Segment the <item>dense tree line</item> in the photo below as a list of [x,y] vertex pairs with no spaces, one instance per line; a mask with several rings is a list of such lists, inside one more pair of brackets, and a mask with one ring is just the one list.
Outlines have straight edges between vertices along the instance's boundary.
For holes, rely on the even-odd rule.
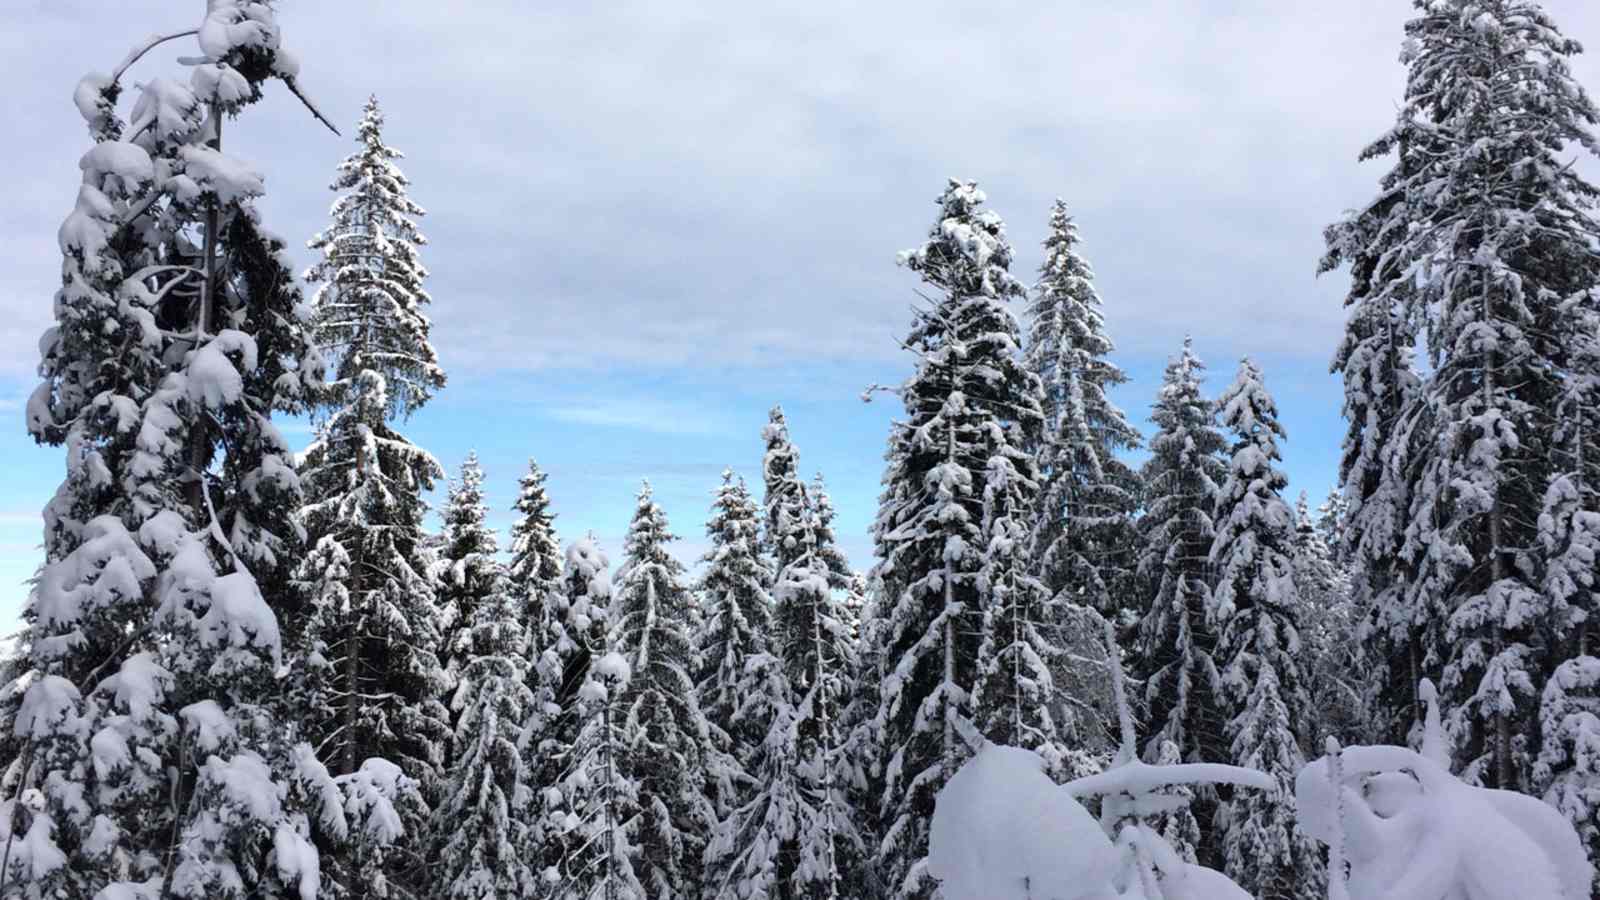
[[[1451,762],[1470,782],[1538,795],[1566,813],[1600,853],[1599,660],[1593,645],[1600,538],[1600,264],[1595,190],[1561,154],[1595,149],[1596,108],[1568,71],[1577,47],[1532,0],[1428,0],[1406,26],[1407,93],[1394,124],[1364,155],[1394,159],[1375,200],[1328,229],[1324,269],[1349,266],[1348,322],[1332,362],[1346,389],[1340,484],[1318,511],[1287,501],[1278,406],[1253,360],[1213,399],[1191,340],[1172,357],[1151,406],[1147,442],[1107,393],[1124,381],[1078,226],[1059,199],[1049,209],[1039,278],[1021,282],[1004,222],[973,181],[949,180],[927,233],[899,258],[923,296],[903,343],[914,359],[886,445],[871,565],[857,569],[841,550],[822,477],[806,478],[782,408],[751,439],[761,496],[729,469],[711,495],[707,552],[693,575],[673,553],[674,530],[644,484],[615,568],[592,534],[562,546],[544,472],[532,461],[520,479],[505,549],[488,523],[487,472],[469,455],[449,484],[435,533],[426,497],[445,469],[401,429],[447,382],[431,344],[421,216],[373,98],[331,186],[338,195],[301,293],[282,244],[260,222],[261,175],[223,151],[223,127],[280,84],[303,100],[269,3],[214,0],[198,30],[188,83],[153,78],[129,110],[121,103],[126,67],[81,81],[74,98],[91,134],[78,199],[60,232],[64,272],[26,421],[36,441],[63,448],[67,474],[45,511],[45,552],[3,701],[0,899],[50,897],[738,898],[932,898],[927,829],[940,789],[986,740],[1035,750],[1058,782],[1088,775],[1135,752],[1151,763],[1225,761],[1267,772],[1279,794],[1201,790],[1189,812],[1150,816],[1170,844],[1270,900],[1320,896],[1322,858],[1294,826],[1292,778],[1328,734],[1366,743],[1420,739],[1419,681],[1437,682]],[[1120,722],[1102,674],[1122,643],[1137,721]],[[272,418],[306,413],[317,423],[311,446],[293,454]]]

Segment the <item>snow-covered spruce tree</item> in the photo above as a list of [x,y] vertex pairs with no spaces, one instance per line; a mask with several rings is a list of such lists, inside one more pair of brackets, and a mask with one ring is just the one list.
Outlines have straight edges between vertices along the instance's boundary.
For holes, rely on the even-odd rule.
[[[1535,788],[1546,802],[1563,813],[1572,823],[1592,860],[1600,846],[1600,660],[1593,656],[1579,656],[1562,662],[1544,685],[1540,704],[1540,751],[1532,767],[1532,780]],[[1600,889],[1600,875],[1595,886]]]
[[844,746],[841,756],[841,774],[861,833],[866,842],[865,858],[852,874],[846,895],[872,898],[883,897],[889,892],[874,858],[883,829],[879,821],[886,805],[882,803],[884,778],[888,757],[883,748],[883,729],[879,716],[882,683],[892,669],[885,646],[890,627],[889,618],[879,613],[883,591],[875,573],[860,578],[860,607],[856,630],[856,674],[841,712]]
[[1413,436],[1402,426],[1421,402],[1421,378],[1414,364],[1422,319],[1408,262],[1397,250],[1413,228],[1423,227],[1415,206],[1407,201],[1408,184],[1430,157],[1431,133],[1416,116],[1432,93],[1423,84],[1408,87],[1408,107],[1397,115],[1395,126],[1361,153],[1362,161],[1394,154],[1396,163],[1380,180],[1380,193],[1373,201],[1325,230],[1326,250],[1318,274],[1349,264],[1351,282],[1343,304],[1347,310],[1345,332],[1329,368],[1343,378],[1342,414],[1346,422],[1339,469],[1343,514],[1336,554],[1350,569],[1353,606],[1361,617],[1361,650],[1373,684],[1379,686],[1371,716],[1377,731],[1370,740],[1403,744],[1420,710],[1414,691],[1422,675],[1420,642],[1402,595],[1410,574],[1399,561],[1410,502],[1404,471],[1414,457]]
[[1214,521],[1217,497],[1228,470],[1222,456],[1227,444],[1214,425],[1213,405],[1201,396],[1200,384],[1204,367],[1187,339],[1180,354],[1169,362],[1151,417],[1158,430],[1150,441],[1151,459],[1145,464],[1146,510],[1141,522],[1142,544],[1139,573],[1149,599],[1131,662],[1145,685],[1149,733],[1144,753],[1152,760],[1163,739],[1177,744],[1182,761],[1195,762],[1225,758],[1224,713],[1219,671],[1214,657],[1216,635],[1210,611],[1212,603],[1211,551],[1216,535]]
[[1296,505],[1293,561],[1294,579],[1300,598],[1299,632],[1302,640],[1306,692],[1311,702],[1300,734],[1302,746],[1316,746],[1319,739],[1330,736],[1353,740],[1365,739],[1369,726],[1365,708],[1374,689],[1361,666],[1362,657],[1348,573],[1335,562],[1336,529],[1329,525],[1328,503],[1318,523],[1312,519],[1306,494],[1302,491]]
[[306,272],[306,280],[321,285],[316,298],[318,320],[333,349],[343,355],[358,355],[386,377],[389,411],[408,415],[420,408],[446,380],[427,337],[431,325],[423,310],[432,300],[421,284],[428,274],[420,261],[418,247],[427,243],[415,220],[426,213],[408,195],[410,183],[396,163],[404,154],[383,142],[385,119],[374,96],[364,108],[357,136],[361,148],[342,161],[330,189],[341,193],[331,209],[331,225],[307,245],[324,258]]
[[818,472],[814,475],[805,495],[811,514],[810,527],[814,533],[815,552],[827,573],[831,590],[844,593],[846,601],[856,603],[858,608],[864,597],[864,589],[847,556],[839,546],[833,524],[836,512],[822,474]]
[[1034,453],[1042,475],[1038,515],[1031,531],[1032,556],[1052,596],[1067,594],[1069,600],[1115,618],[1139,612],[1122,608],[1134,594],[1131,581],[1136,541],[1133,532],[1135,473],[1115,455],[1140,446],[1140,436],[1106,392],[1128,379],[1107,357],[1115,347],[1107,334],[1090,266],[1077,249],[1080,235],[1062,200],[1052,206],[1042,265],[1029,308],[1030,320],[1025,362],[1044,384],[1044,429]]
[[1600,113],[1571,76],[1567,60],[1580,50],[1532,0],[1450,1],[1430,3],[1407,27],[1410,65],[1408,97],[1427,98],[1406,109],[1430,128],[1430,159],[1403,185],[1412,220],[1420,224],[1394,252],[1405,264],[1427,316],[1432,369],[1424,389],[1425,399],[1403,422],[1419,452],[1405,470],[1411,502],[1402,556],[1411,573],[1403,603],[1420,631],[1424,674],[1440,673],[1441,702],[1456,759],[1466,780],[1513,790],[1526,785],[1534,749],[1523,736],[1536,732],[1539,680],[1551,665],[1548,636],[1540,633],[1554,613],[1540,583],[1539,514],[1558,460],[1554,412],[1572,359],[1572,337],[1600,271],[1593,217],[1595,192],[1563,155],[1570,144],[1597,150],[1591,129]]
[[796,834],[797,864],[789,883],[794,896],[839,897],[865,858],[866,848],[855,822],[854,807],[845,777],[843,711],[858,671],[855,638],[846,601],[850,587],[848,564],[832,533],[832,505],[818,475],[807,494],[801,530],[801,553],[778,577],[774,588],[776,633],[782,643],[779,652],[795,711],[795,760],[805,803]]
[[[518,496],[511,509],[519,515],[510,527],[510,560],[506,568],[505,586],[527,635],[525,676],[531,695],[519,745],[529,785],[550,786],[558,780],[565,761],[563,754],[575,735],[574,707],[577,682],[568,685],[568,667],[587,663],[587,656],[581,656],[587,636],[571,633],[578,624],[588,626],[579,631],[589,631],[604,624],[573,621],[562,581],[562,554],[545,485],[546,475],[531,458],[527,473],[520,479]],[[548,840],[540,828],[546,817],[537,797],[533,809],[534,827],[527,833],[533,853],[541,859]],[[543,870],[543,863],[535,860],[534,867]]]
[[[543,646],[543,638],[550,630],[548,623],[556,605],[555,596],[561,592],[561,549],[554,522],[556,514],[550,511],[550,500],[545,487],[546,475],[534,460],[530,459],[527,473],[520,479],[518,496],[511,509],[519,515],[510,528],[510,559],[505,571],[507,589],[515,601],[519,618],[528,630],[530,654],[536,656]],[[536,679],[536,672],[529,671],[530,687]]]
[[1327,549],[1328,558],[1347,579],[1350,559],[1349,544],[1349,506],[1342,491],[1336,486],[1330,491],[1323,503],[1317,507],[1317,516],[1313,523],[1309,514],[1300,516],[1302,522],[1311,524]]
[[752,796],[714,827],[709,855],[722,863],[708,874],[706,897],[741,897],[837,898],[843,896],[866,849],[852,814],[848,785],[841,772],[845,739],[840,713],[855,667],[853,641],[830,583],[829,554],[824,552],[816,509],[807,501],[790,533],[795,557],[779,574],[775,586],[775,653],[754,658],[750,664],[749,690],[761,696],[769,725],[750,770],[756,784]]
[[491,601],[495,594],[504,590],[504,568],[496,558],[497,544],[494,531],[486,525],[487,505],[483,495],[484,472],[473,450],[462,463],[458,477],[450,483],[443,512],[443,547],[430,575],[436,585],[436,602],[441,609],[445,625],[445,650],[443,659],[453,693],[455,682],[473,657],[472,643],[478,607]]
[[313,737],[340,776],[354,776],[368,758],[388,759],[422,792],[405,799],[400,810],[410,837],[383,865],[385,878],[375,883],[369,875],[340,873],[338,883],[383,897],[389,889],[415,893],[428,883],[423,840],[429,801],[439,799],[450,732],[442,654],[444,637],[425,546],[423,494],[444,474],[436,460],[397,431],[394,423],[421,408],[444,383],[421,308],[429,300],[417,285],[422,276],[414,245],[422,242],[412,218],[422,212],[404,196],[405,181],[391,161],[399,155],[381,142],[382,117],[370,102],[356,136],[362,148],[342,163],[332,188],[343,193],[334,204],[330,228],[308,242],[323,258],[306,272],[306,280],[319,286],[312,303],[316,342],[334,361],[334,378],[321,395],[322,422],[302,465],[311,500],[301,512],[312,550],[297,572],[309,595],[310,620],[301,647],[313,664],[298,695]]
[[[866,630],[883,629],[880,652],[886,664],[876,719],[884,766],[878,809],[877,876],[893,898],[926,898],[936,889],[926,872],[927,828],[936,794],[971,752],[969,740],[977,737],[970,697],[978,678],[978,654],[986,611],[994,603],[983,518],[992,457],[1027,447],[1041,426],[1039,382],[1018,359],[1020,327],[1005,302],[1025,295],[1024,287],[1008,272],[1012,254],[999,215],[982,208],[984,196],[973,183],[952,180],[939,199],[940,213],[924,244],[901,255],[901,262],[919,274],[935,296],[917,312],[905,345],[917,356],[915,373],[896,390],[907,416],[892,426],[886,453],[887,468],[874,533],[879,559],[875,576],[882,588]],[[1019,462],[1029,482],[1035,479],[1031,462]],[[1025,552],[1015,559],[1028,570]]]
[[[349,828],[337,787],[278,700],[289,669],[282,644],[302,626],[287,572],[303,538],[288,517],[302,496],[290,449],[270,421],[274,412],[299,412],[321,377],[322,363],[306,338],[303,304],[279,243],[265,234],[255,205],[264,184],[259,173],[222,151],[222,124],[259,99],[274,78],[293,88],[296,69],[268,4],[217,0],[196,28],[142,43],[111,76],[89,75],[74,94],[95,144],[82,158],[77,204],[58,233],[63,260],[55,323],[40,340],[42,382],[27,403],[28,430],[40,443],[66,447],[66,475],[45,513],[45,563],[24,614],[30,630],[27,684],[13,723],[20,751],[18,787],[30,802],[0,807],[0,840],[9,850],[0,873],[0,897],[284,897],[314,894],[322,882],[316,840],[332,846]],[[127,69],[166,41],[190,37],[198,40],[187,83],[152,76],[128,114],[117,107]]]
[[1259,900],[1312,900],[1322,895],[1320,850],[1294,828],[1293,781],[1306,762],[1298,744],[1311,712],[1298,625],[1302,597],[1295,581],[1295,517],[1280,494],[1289,481],[1279,468],[1278,442],[1284,437],[1276,407],[1256,366],[1245,358],[1233,382],[1218,399],[1220,424],[1233,434],[1228,475],[1216,502],[1216,533],[1209,556],[1217,574],[1211,610],[1218,627],[1217,661],[1230,718],[1227,727],[1235,764],[1267,773],[1277,783],[1278,792],[1239,791],[1230,802],[1222,844],[1228,876]]
[[700,664],[693,644],[692,601],[683,566],[667,550],[675,537],[647,482],[642,488],[624,546],[625,557],[617,572],[618,592],[613,605],[615,648],[627,657],[630,676],[620,702],[625,716],[624,732],[628,743],[624,769],[636,780],[640,813],[636,834],[639,876],[652,900],[697,897],[710,807],[703,793],[703,763],[710,732],[695,695],[694,673]]
[[1600,316],[1589,314],[1588,324],[1570,337],[1571,367],[1557,406],[1557,442],[1561,469],[1547,490],[1539,525],[1541,546],[1546,558],[1542,592],[1552,606],[1552,657],[1562,658],[1542,688],[1539,715],[1540,748],[1532,767],[1531,789],[1569,817],[1593,858],[1600,858],[1600,711],[1600,662],[1592,649],[1593,622],[1600,611],[1600,499],[1597,495],[1596,453],[1588,444],[1590,435],[1600,433]]
[[[572,742],[545,750],[560,757],[565,764],[556,782],[542,785],[540,826],[535,833],[538,850],[537,863],[544,866],[536,896],[564,900],[642,900],[648,896],[637,874],[642,861],[636,841],[640,825],[640,795],[638,779],[630,767],[629,729],[623,697],[630,680],[630,664],[614,644],[611,623],[612,590],[607,559],[590,536],[569,545],[563,574],[567,637],[577,647],[565,675],[577,685],[563,702],[563,720],[572,722]],[[558,658],[558,644],[548,646],[539,663],[546,672]]]
[[983,564],[978,581],[988,595],[983,611],[981,639],[977,659],[977,678],[972,702],[978,729],[993,743],[1033,750],[1044,759],[1052,776],[1059,780],[1084,773],[1067,771],[1068,756],[1052,710],[1056,692],[1050,664],[1064,654],[1058,625],[1066,598],[1054,599],[1028,564],[1029,521],[1037,493],[1036,472],[1029,457],[1015,443],[995,440],[985,474],[982,510]]
[[[759,541],[761,513],[743,481],[725,469],[705,530],[712,546],[702,560],[705,567],[697,588],[704,611],[703,630],[694,643],[703,657],[696,683],[696,697],[707,722],[710,741],[707,751],[707,795],[718,822],[726,819],[751,791],[750,769],[769,725],[760,713],[762,695],[752,692],[747,676],[752,661],[767,654],[772,638],[772,573],[760,552]],[[708,855],[708,883],[715,880],[717,866]]]
[[534,696],[527,686],[528,636],[520,617],[519,603],[508,591],[500,590],[483,597],[473,607],[464,660],[452,704],[457,720],[445,795],[434,813],[431,833],[434,885],[431,896],[443,900],[507,900],[532,896],[540,873],[531,853],[535,791],[519,745]]
[[[1151,456],[1143,470],[1146,506],[1140,525],[1142,543],[1138,573],[1147,605],[1129,661],[1143,683],[1147,717],[1143,754],[1147,762],[1157,761],[1165,743],[1172,743],[1181,762],[1199,762],[1230,758],[1225,731],[1229,716],[1215,656],[1216,632],[1212,609],[1213,568],[1210,562],[1216,499],[1226,472],[1224,439],[1214,426],[1214,406],[1200,395],[1203,366],[1186,339],[1182,352],[1169,363],[1151,415],[1158,429],[1150,441]],[[1207,829],[1197,849],[1199,863],[1219,869],[1223,866],[1218,832]],[[1209,821],[1217,807],[1215,794],[1208,788],[1199,788],[1192,809],[1197,819]]]
[[1293,554],[1295,580],[1305,605],[1310,605],[1323,598],[1336,595],[1340,589],[1340,572],[1334,561],[1334,546],[1324,535],[1318,521],[1312,518],[1307,491],[1300,491],[1293,511],[1294,550]]
[[1029,535],[1033,563],[1051,601],[1056,628],[1052,639],[1063,650],[1044,660],[1055,682],[1056,724],[1067,762],[1053,771],[1058,777],[1088,774],[1098,769],[1111,712],[1106,691],[1084,692],[1084,687],[1104,683],[1100,665],[1083,663],[1102,652],[1100,616],[1126,623],[1140,613],[1133,576],[1138,542],[1133,520],[1138,476],[1116,453],[1140,446],[1141,438],[1106,392],[1128,379],[1108,357],[1114,346],[1107,333],[1090,265],[1078,250],[1080,232],[1059,198],[1052,206],[1039,278],[1033,287],[1025,362],[1043,383],[1044,426],[1033,450],[1040,472],[1039,496]]
[[767,448],[763,458],[763,548],[770,558],[775,571],[779,571],[799,554],[798,539],[794,536],[801,528],[800,522],[806,501],[804,484],[798,472],[798,454],[790,439],[786,419],[780,406],[774,406],[769,413],[769,421],[761,433]]

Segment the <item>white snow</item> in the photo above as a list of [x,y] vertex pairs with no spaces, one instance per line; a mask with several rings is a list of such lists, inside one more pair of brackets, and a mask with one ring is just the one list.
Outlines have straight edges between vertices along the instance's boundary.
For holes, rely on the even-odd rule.
[[124,661],[117,673],[100,682],[99,690],[111,693],[118,705],[127,709],[134,718],[145,718],[165,696],[173,681],[172,674],[161,666],[153,653],[142,652],[133,655]]
[[196,118],[199,105],[198,100],[188,86],[168,78],[159,76],[137,85],[140,95],[131,112],[129,121],[130,133],[138,134],[149,131],[162,142],[190,132],[198,126]]
[[270,48],[277,44],[278,34],[268,13],[264,22],[258,19],[259,12],[253,8],[266,5],[254,0],[208,0],[207,14],[198,32],[197,41],[203,53],[214,59],[222,59],[239,46]]
[[77,688],[67,679],[54,675],[44,675],[37,680],[25,691],[13,728],[15,735],[41,741],[56,732],[60,723],[67,723],[70,728],[75,719],[81,696]]
[[74,89],[73,101],[84,121],[92,124],[101,117],[100,103],[101,93],[111,82],[110,77],[101,73],[89,73],[82,77]]
[[131,185],[150,181],[155,175],[150,155],[136,144],[122,141],[105,141],[96,144],[80,158],[79,167],[85,174],[86,179],[99,174],[115,175]]
[[368,758],[356,772],[340,776],[337,780],[346,797],[345,813],[361,832],[381,846],[391,844],[404,834],[403,823],[393,804],[396,799],[416,789],[415,782],[407,777],[398,766],[382,758]]
[[279,875],[286,882],[296,885],[301,900],[315,900],[320,892],[320,855],[314,844],[287,823],[280,823],[274,834],[274,861]]
[[[1044,775],[1044,760],[1032,751],[986,744],[948,783],[938,796],[930,834],[929,873],[942,880],[941,895],[948,900],[1249,900],[1249,895],[1219,872],[1184,862],[1164,840],[1147,826],[1118,824],[1133,807],[1152,810],[1173,797],[1148,793],[1164,785],[1222,783],[1253,787],[1271,785],[1265,774],[1223,765],[1146,766],[1127,764],[1062,787]],[[1125,800],[1097,823],[1073,794],[1112,793]]]
[[194,200],[206,192],[214,193],[220,203],[229,204],[246,200],[262,195],[265,189],[263,176],[247,163],[206,146],[184,145],[179,151],[183,164],[183,175],[173,176],[172,187],[181,199]]
[[250,83],[237,70],[229,66],[221,66],[210,63],[204,63],[196,66],[191,74],[191,86],[197,96],[209,99],[214,98],[223,104],[231,105],[247,99],[251,94]]
[[950,779],[938,796],[929,837],[929,873],[942,881],[941,894],[947,900],[1028,900],[1033,897],[1066,900],[1103,896],[1119,863],[1120,855],[1090,813],[1045,775],[1045,761],[1036,752],[988,744]]
[[214,700],[206,699],[181,708],[179,714],[197,747],[208,753],[217,751],[227,742],[231,742],[237,733],[227,714]]
[[1061,786],[1069,795],[1081,798],[1119,794],[1136,795],[1152,793],[1160,788],[1176,785],[1229,784],[1271,791],[1274,787],[1271,777],[1263,773],[1230,765],[1205,763],[1153,766],[1134,759],[1099,773],[1078,779]]
[[1340,798],[1334,796],[1329,756],[1307,765],[1297,777],[1295,792],[1302,830],[1328,844],[1340,838],[1349,867],[1348,896],[1353,900],[1397,900],[1426,897],[1453,900],[1581,900],[1588,897],[1592,870],[1574,830],[1560,813],[1527,796],[1469,786],[1422,754],[1403,747],[1346,747],[1338,757],[1342,775]]
[[[188,396],[212,410],[219,410],[238,401],[243,391],[243,373],[252,371],[256,367],[257,357],[256,344],[251,337],[235,330],[223,330],[192,354],[186,370],[186,384]],[[239,362],[237,366],[229,356],[238,356]]]
[[620,683],[627,683],[631,677],[631,666],[625,657],[621,654],[614,651],[604,655],[594,663],[596,674],[604,678],[613,679]]
[[256,753],[245,751],[226,759],[216,756],[208,757],[202,769],[202,777],[220,787],[227,802],[238,807],[260,824],[276,824],[282,812],[277,783],[269,766]]

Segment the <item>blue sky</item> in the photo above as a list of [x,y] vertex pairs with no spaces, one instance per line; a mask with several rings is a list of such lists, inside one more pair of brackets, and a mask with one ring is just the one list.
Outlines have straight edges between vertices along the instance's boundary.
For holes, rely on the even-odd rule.
[[[976,178],[1007,222],[1022,277],[1032,278],[1050,202],[1061,195],[1077,215],[1130,383],[1115,396],[1141,428],[1167,355],[1191,332],[1219,391],[1242,353],[1258,359],[1283,411],[1292,488],[1321,496],[1333,481],[1340,433],[1338,382],[1325,371],[1340,328],[1343,274],[1314,278],[1322,225],[1370,196],[1381,168],[1356,163],[1357,152],[1389,123],[1404,80],[1396,55],[1410,3],[1392,0],[1307,4],[1265,0],[1090,0],[1068,4],[767,2],[547,4],[283,1],[284,40],[303,58],[302,82],[336,123],[353,124],[368,93],[378,94],[425,217],[436,341],[452,382],[406,429],[453,470],[470,447],[480,451],[499,528],[529,454],[547,468],[564,539],[592,529],[615,556],[640,479],[650,477],[692,560],[704,547],[702,519],[723,466],[756,477],[767,408],[784,404],[805,472],[823,471],[835,497],[845,549],[865,567],[891,400],[859,401],[867,384],[897,382],[909,369],[898,351],[917,279],[893,264],[929,227],[945,177]],[[40,535],[39,511],[61,476],[61,451],[33,446],[21,417],[60,265],[54,232],[71,205],[86,136],[69,98],[81,74],[111,69],[144,34],[193,26],[204,4],[126,0],[110,15],[102,0],[20,0],[0,8],[0,52],[11,71],[0,112],[12,128],[0,225],[0,422],[0,623],[20,611]],[[296,246],[325,225],[332,168],[354,145],[321,130],[279,89],[229,131],[229,147],[267,174],[266,223]],[[1547,0],[1568,35],[1600,42],[1600,10],[1589,0]],[[177,47],[143,60],[130,77],[182,76]],[[1600,88],[1600,62],[1583,56],[1574,67],[1587,87]]]

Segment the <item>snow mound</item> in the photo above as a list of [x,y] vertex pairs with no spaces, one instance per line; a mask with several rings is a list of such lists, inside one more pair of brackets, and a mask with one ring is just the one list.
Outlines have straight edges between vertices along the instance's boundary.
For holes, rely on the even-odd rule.
[[941,895],[947,900],[1025,900],[1030,897],[1069,900],[1109,897],[1106,888],[1119,864],[1119,854],[1093,817],[1045,774],[1045,761],[1033,751],[987,744],[973,759],[961,768],[938,795],[930,833],[929,872],[942,881]]
[[1588,897],[1592,870],[1576,833],[1560,813],[1524,795],[1469,786],[1425,755],[1404,747],[1349,747],[1338,753],[1339,795],[1335,797],[1332,755],[1309,764],[1297,775],[1295,792],[1302,830],[1327,844],[1341,839],[1348,864],[1348,896],[1353,900],[1436,897],[1454,900],[1583,900]]

